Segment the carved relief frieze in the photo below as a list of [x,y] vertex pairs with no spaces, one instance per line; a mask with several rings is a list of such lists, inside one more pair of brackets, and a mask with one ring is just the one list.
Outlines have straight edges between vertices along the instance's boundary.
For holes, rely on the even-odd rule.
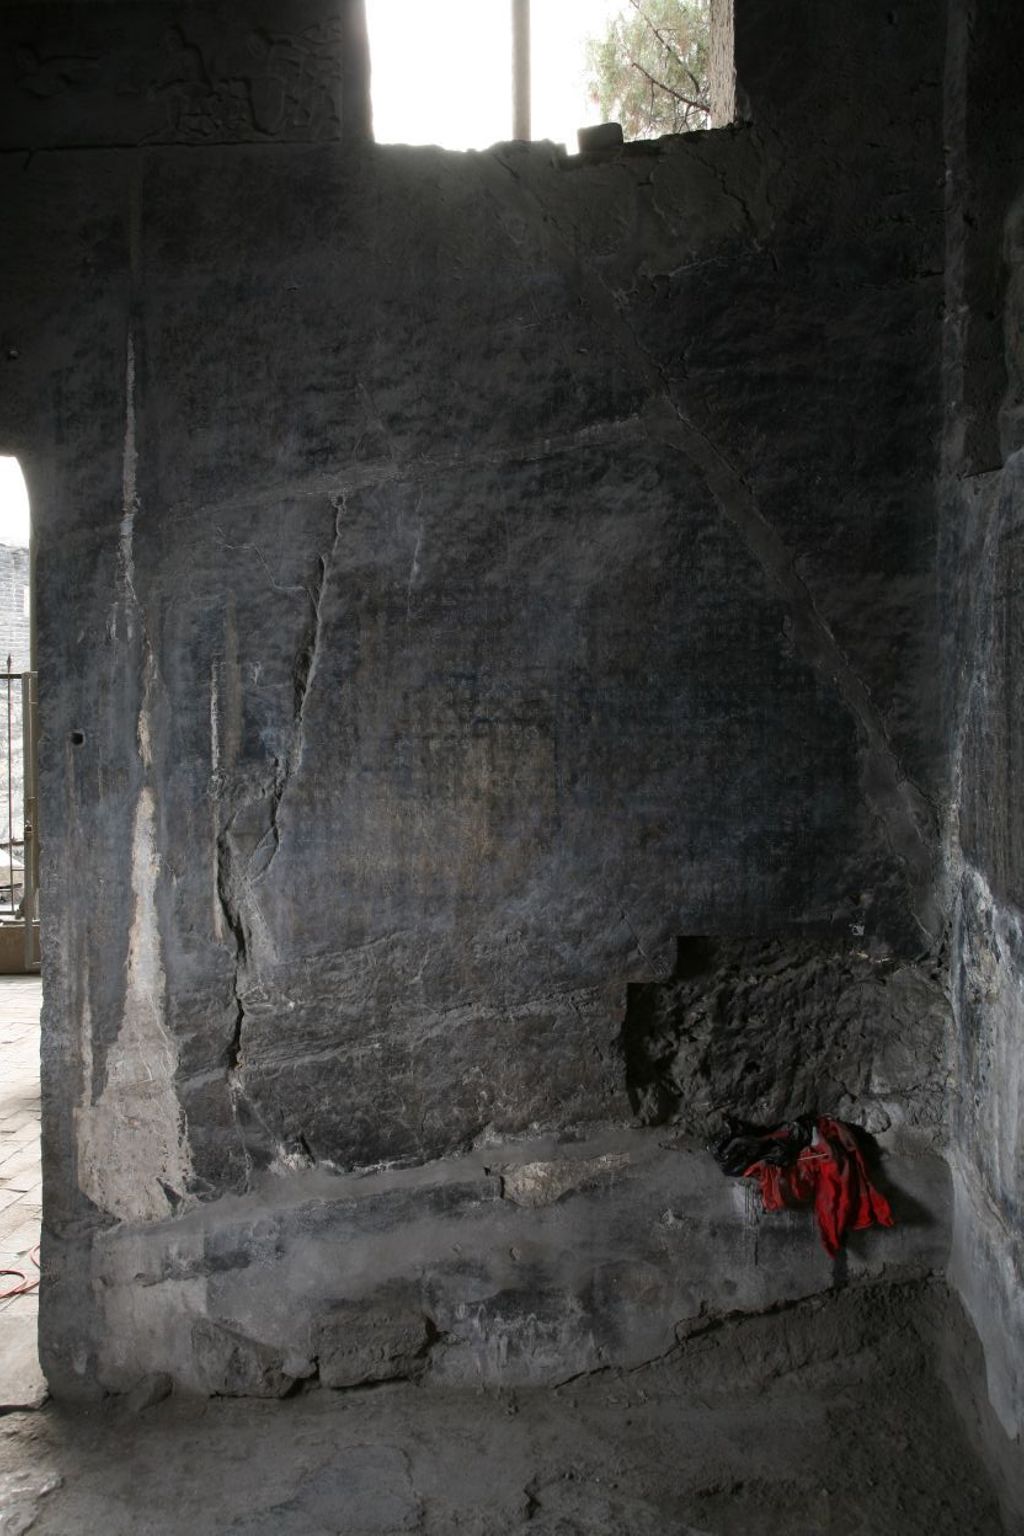
[[[0,15],[0,141],[4,144],[197,144],[280,141],[321,142],[340,138],[344,29],[336,14],[324,17],[322,4],[251,7],[244,16],[220,6],[123,6],[79,8],[18,6]],[[57,25],[58,8],[69,24]],[[58,49],[50,39],[65,40]]]
[[337,23],[314,25],[292,35],[257,29],[250,31],[244,43],[244,59],[233,58],[218,66],[179,26],[170,27],[164,35],[159,63],[146,86],[147,100],[161,104],[165,120],[146,137],[152,142],[195,142],[274,139],[295,140],[327,140],[339,137],[341,37]]

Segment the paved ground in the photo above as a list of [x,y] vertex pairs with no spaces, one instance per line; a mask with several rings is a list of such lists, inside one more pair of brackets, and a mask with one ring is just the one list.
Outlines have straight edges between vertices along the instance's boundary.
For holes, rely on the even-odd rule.
[[[42,985],[38,977],[0,977],[0,1269],[16,1269],[32,1281],[37,1273],[32,1256],[38,1244],[41,1209],[41,1180],[39,1134],[39,1021]],[[15,1275],[0,1276],[0,1409],[16,1406],[30,1406],[41,1399],[45,1389],[36,1358],[37,1298],[34,1290],[29,1294],[9,1298],[6,1293],[20,1284]]]
[[320,1389],[282,1401],[169,1398],[136,1412],[121,1398],[72,1412],[55,1405],[0,1417],[0,1536],[366,1536],[820,1536],[1019,1536],[1020,1524],[1002,1521],[984,1472],[967,1444],[947,1388],[931,1369],[931,1338],[956,1326],[943,1286],[859,1286],[767,1316],[726,1320],[645,1367],[592,1372],[559,1388],[499,1393],[399,1384],[337,1392]]

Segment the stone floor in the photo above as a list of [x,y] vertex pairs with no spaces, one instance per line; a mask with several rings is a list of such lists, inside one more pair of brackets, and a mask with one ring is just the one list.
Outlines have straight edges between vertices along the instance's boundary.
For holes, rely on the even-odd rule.
[[169,1397],[145,1407],[118,1398],[74,1413],[55,1406],[0,1417],[0,1536],[360,1536],[782,1536],[1019,1536],[1019,1526],[1001,1517],[986,1475],[966,1440],[949,1391],[932,1366],[935,1338],[958,1328],[957,1307],[940,1283],[898,1286],[860,1285],[767,1315],[725,1319],[639,1369],[594,1371],[556,1388],[492,1393],[395,1383],[334,1393],[322,1388],[281,1401]]
[[[30,1284],[38,1277],[35,1262],[41,1215],[41,1180],[39,1130],[39,1034],[41,983],[37,976],[0,976],[0,1269],[19,1270]],[[45,1391],[36,1356],[37,1298],[34,1288],[29,1294],[9,1296],[20,1284],[17,1275],[0,1276],[0,1410],[17,1406],[31,1407],[41,1401]]]

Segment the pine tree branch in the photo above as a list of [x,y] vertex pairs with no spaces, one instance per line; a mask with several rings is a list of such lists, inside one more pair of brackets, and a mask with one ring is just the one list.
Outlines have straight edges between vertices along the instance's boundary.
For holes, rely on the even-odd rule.
[[652,87],[663,91],[684,105],[703,114],[707,114],[710,110],[708,104],[685,96],[654,76],[641,64],[635,60],[630,60],[630,66],[640,72],[648,81]]
[[701,83],[692,71],[684,64],[682,67],[689,78],[692,82],[696,92],[701,95],[702,88]]
[[[686,63],[683,55],[662,29],[658,27],[644,9],[641,0],[630,0],[631,5],[665,51],[691,81],[698,98],[702,95],[702,84]],[[652,82],[676,97],[680,102],[705,112],[710,112],[710,103],[696,101],[684,97],[662,82],[654,80],[642,66],[635,64]]]
[[[629,0],[640,17],[669,56],[690,79],[698,96],[702,93],[701,82],[686,63],[683,55],[665,32],[656,25],[643,9],[640,0]],[[703,110],[711,110],[708,106]]]
[[665,50],[688,75],[693,79],[692,73],[686,67],[682,57],[675,47],[645,12],[640,0],[629,0],[640,18],[644,21],[657,40]]

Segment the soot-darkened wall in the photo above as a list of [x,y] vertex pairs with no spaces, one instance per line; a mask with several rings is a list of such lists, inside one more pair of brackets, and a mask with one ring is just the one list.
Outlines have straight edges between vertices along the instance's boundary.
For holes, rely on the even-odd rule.
[[[96,1306],[80,1257],[98,1228],[159,1222],[315,1164],[343,1169],[435,1159],[516,1134],[629,1122],[632,1110],[621,1042],[627,983],[667,977],[680,935],[820,933],[877,957],[929,950],[942,928],[934,891],[940,754],[933,563],[943,256],[942,7],[792,3],[737,10],[737,66],[750,122],[579,161],[543,144],[465,155],[367,145],[346,96],[342,34],[335,79],[311,7],[278,6],[257,38],[235,36],[227,7],[132,7],[115,39],[117,7],[75,7],[79,54],[55,68],[54,7],[5,7],[2,24],[11,77],[3,122],[5,442],[27,465],[36,519],[46,818],[48,1339],[54,1377],[95,1372]],[[308,63],[302,101],[275,116],[288,39]]]

